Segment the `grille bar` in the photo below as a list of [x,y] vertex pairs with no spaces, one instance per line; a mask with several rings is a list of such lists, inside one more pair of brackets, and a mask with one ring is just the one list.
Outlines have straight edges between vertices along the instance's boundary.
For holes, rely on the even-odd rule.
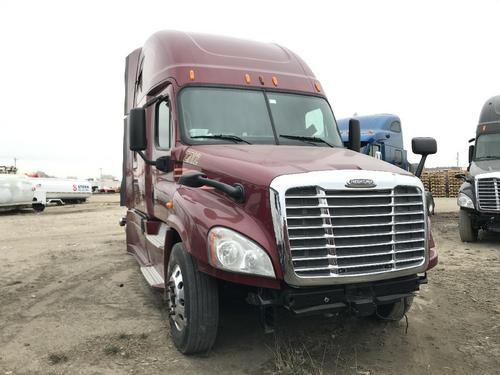
[[299,206],[287,206],[287,210],[299,209],[320,208],[356,208],[379,207],[385,207],[408,206],[418,206],[422,204],[419,202],[413,202],[411,203],[389,204],[382,204],[360,205],[319,205],[313,206],[315,205]]
[[[286,199],[301,199],[308,198],[306,199],[313,198],[344,198],[347,196],[343,195],[309,195],[305,196],[295,195],[288,195],[287,194]],[[375,194],[371,194],[373,195],[348,195],[349,198],[371,198],[390,197],[395,196],[391,194],[387,195]],[[419,194],[400,194],[396,196],[399,197],[421,197],[421,195]]]
[[[307,219],[314,218],[346,218],[344,217],[358,218],[373,217],[373,214],[355,215],[333,215],[333,216],[326,214],[321,214],[323,215],[309,216],[287,216],[287,219],[300,219],[309,218]],[[422,211],[411,211],[413,212],[403,213],[397,213],[377,214],[377,216],[389,216],[412,215],[422,215],[425,213]],[[315,208],[317,207],[313,207],[311,208]]]
[[[319,260],[326,259],[324,258],[331,259],[346,259],[364,257],[378,256],[395,254],[393,250],[385,252],[373,253],[357,255],[335,255],[327,254],[326,256],[306,257],[295,257],[293,261],[300,261]],[[400,250],[396,253],[402,253],[421,252],[426,250],[422,247],[418,248],[406,250]]]
[[425,260],[425,220],[422,193],[419,188],[410,186],[398,186],[393,189],[377,190],[326,190],[313,186],[289,189],[285,195],[288,242],[295,274],[304,277],[333,277],[352,276],[394,271],[421,266]]
[[398,225],[419,224],[424,224],[424,220],[418,220],[416,221],[394,222],[393,221],[385,223],[364,224],[358,225],[330,225],[324,224],[320,226],[289,226],[289,230],[301,229],[305,230],[307,229],[330,228],[361,228],[379,226],[388,226],[396,224]]

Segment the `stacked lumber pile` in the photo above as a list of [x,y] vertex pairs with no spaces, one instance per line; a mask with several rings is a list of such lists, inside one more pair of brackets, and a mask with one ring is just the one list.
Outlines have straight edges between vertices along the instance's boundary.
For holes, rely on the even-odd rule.
[[466,172],[460,168],[436,168],[434,169],[425,169],[421,175],[421,179],[426,190],[430,191],[434,197],[457,197],[459,189],[462,183],[462,180],[454,178],[456,174]]

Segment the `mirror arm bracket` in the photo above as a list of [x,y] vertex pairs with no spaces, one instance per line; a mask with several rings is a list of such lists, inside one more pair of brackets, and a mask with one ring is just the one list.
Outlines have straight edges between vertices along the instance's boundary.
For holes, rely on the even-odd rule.
[[421,174],[422,174],[426,159],[428,155],[422,155],[422,157],[419,163],[416,171],[415,172],[415,176],[420,178]]
[[213,187],[223,192],[233,199],[238,203],[244,203],[246,199],[244,186],[236,182],[233,186],[213,179],[208,178],[206,175],[200,172],[194,172],[192,173],[185,174],[180,177],[179,182],[182,185],[198,188],[204,186],[204,185]]
[[156,162],[152,160],[147,159],[144,153],[142,152],[144,151],[136,151],[141,157],[147,165],[156,165]]

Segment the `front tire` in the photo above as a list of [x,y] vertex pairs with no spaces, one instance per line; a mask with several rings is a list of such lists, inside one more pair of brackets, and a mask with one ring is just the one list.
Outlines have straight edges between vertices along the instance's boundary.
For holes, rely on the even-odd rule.
[[413,300],[413,296],[408,297],[403,297],[400,301],[388,304],[382,305],[377,306],[375,314],[378,319],[385,321],[398,321],[402,319],[410,309],[412,305]]
[[194,260],[181,243],[176,243],[173,248],[169,260],[166,285],[171,337],[177,349],[184,354],[192,354],[207,351],[211,349],[216,339],[219,315],[218,292],[216,280],[206,274],[199,272]]
[[478,229],[474,227],[473,222],[469,213],[465,209],[460,209],[459,216],[459,231],[460,237],[462,242],[476,242],[478,238]]
[[45,205],[40,203],[34,203],[32,206],[32,209],[33,207],[34,211],[39,212],[43,212],[45,208]]

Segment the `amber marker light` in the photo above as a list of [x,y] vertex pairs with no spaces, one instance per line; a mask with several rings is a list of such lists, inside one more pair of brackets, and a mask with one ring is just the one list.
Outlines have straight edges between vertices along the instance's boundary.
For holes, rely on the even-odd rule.
[[195,79],[195,74],[194,70],[190,70],[189,73],[189,79],[192,81],[196,80]]
[[319,83],[320,82],[315,82],[314,86],[317,92],[321,92],[321,87]]
[[274,75],[272,78],[272,82],[274,86],[278,86],[278,80]]
[[249,74],[245,74],[244,77],[246,83],[249,84],[251,83],[251,78]]
[[168,201],[165,205],[167,209],[172,209],[173,207],[173,203],[172,201]]
[[263,76],[259,76],[259,80],[262,86],[263,84],[264,86],[265,81],[264,83],[264,79]]

